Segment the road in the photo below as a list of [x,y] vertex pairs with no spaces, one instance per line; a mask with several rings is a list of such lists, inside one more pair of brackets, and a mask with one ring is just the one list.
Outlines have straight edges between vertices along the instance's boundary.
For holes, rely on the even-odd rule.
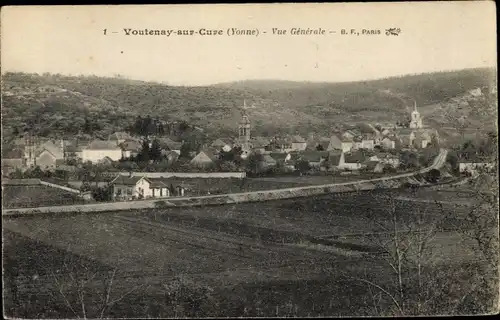
[[[372,179],[345,182],[277,189],[217,195],[187,197],[175,197],[150,200],[144,200],[121,202],[103,203],[80,205],[41,207],[35,208],[23,208],[3,210],[2,215],[31,214],[57,212],[101,212],[122,210],[156,208],[158,201],[163,201],[165,207],[210,205],[214,204],[239,203],[282,199],[300,197],[329,193],[361,191],[366,190],[372,190],[378,188],[390,188],[401,185],[396,180],[403,180],[421,174],[428,172],[433,169],[439,169],[445,164],[448,151],[445,149],[440,149],[439,153],[435,158],[431,165],[418,171],[385,177]],[[383,183],[390,181],[396,182],[393,186],[376,185],[376,183]]]

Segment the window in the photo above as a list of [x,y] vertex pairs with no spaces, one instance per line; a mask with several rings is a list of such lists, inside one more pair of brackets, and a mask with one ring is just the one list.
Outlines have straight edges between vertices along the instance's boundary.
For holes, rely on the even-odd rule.
[[133,193],[133,192],[132,188],[127,188],[127,195],[132,195]]

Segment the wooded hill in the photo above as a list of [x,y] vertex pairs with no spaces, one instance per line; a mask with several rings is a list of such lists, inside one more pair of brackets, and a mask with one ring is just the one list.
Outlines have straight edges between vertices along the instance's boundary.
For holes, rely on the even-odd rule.
[[198,126],[215,135],[227,135],[236,133],[235,129],[241,116],[241,107],[245,99],[248,107],[247,112],[252,121],[255,134],[270,135],[279,132],[297,132],[304,134],[313,131],[319,134],[330,134],[333,128],[356,122],[385,122],[394,123],[408,116],[408,106],[412,106],[414,98],[420,106],[434,104],[462,94],[468,90],[479,87],[486,88],[496,83],[496,72],[491,69],[470,69],[458,71],[405,76],[369,81],[342,83],[321,83],[261,80],[244,81],[204,86],[171,86],[158,83],[91,76],[71,76],[44,74],[6,73],[2,78],[2,96],[3,100],[2,119],[4,135],[26,126],[33,127],[35,134],[46,136],[69,134],[77,134],[87,118],[97,122],[95,135],[105,136],[114,131],[121,131],[134,122],[137,115],[167,120],[185,120],[190,124]]

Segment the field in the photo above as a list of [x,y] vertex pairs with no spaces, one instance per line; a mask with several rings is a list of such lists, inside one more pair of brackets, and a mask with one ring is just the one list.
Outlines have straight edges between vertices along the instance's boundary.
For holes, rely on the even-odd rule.
[[[2,219],[6,231],[4,239],[4,265],[11,301],[32,301],[29,308],[12,302],[9,308],[19,317],[51,317],[48,304],[62,316],[71,316],[71,312],[61,300],[51,274],[63,268],[61,260],[72,260],[79,274],[98,273],[90,282],[92,290],[99,290],[110,276],[111,270],[117,270],[112,293],[114,299],[124,292],[135,291],[107,310],[108,315],[117,317],[125,315],[132,317],[211,316],[225,317],[246,316],[303,316],[374,315],[368,286],[352,279],[356,277],[368,277],[380,284],[391,280],[391,273],[374,245],[363,236],[376,230],[375,222],[387,222],[383,203],[377,195],[368,193],[348,196],[326,196],[255,203],[194,208],[177,208],[96,214],[50,215],[39,217]],[[439,257],[435,262],[456,279],[467,269],[465,265],[475,263],[473,243],[460,241],[449,227],[453,221],[439,220],[437,233],[433,246]],[[412,214],[423,208],[403,201],[397,204],[397,210],[412,220]],[[170,295],[173,284],[182,289],[174,301]],[[78,296],[72,295],[70,305],[78,305]],[[87,315],[98,311],[91,309],[92,302],[88,301]],[[429,210],[430,215],[441,215],[437,208]],[[66,275],[67,286],[71,287],[70,280]],[[456,210],[453,206],[444,210]]]
[[42,185],[31,185],[27,186],[2,186],[3,191],[2,198],[2,206],[5,208],[34,207],[57,205],[84,204],[84,201],[76,195],[72,193],[59,189]]

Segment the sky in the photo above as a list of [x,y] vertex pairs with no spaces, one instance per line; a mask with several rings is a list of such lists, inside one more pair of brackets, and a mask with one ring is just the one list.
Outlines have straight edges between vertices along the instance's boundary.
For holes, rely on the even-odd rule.
[[[275,79],[299,81],[339,82],[374,79],[398,75],[481,67],[496,67],[496,30],[495,3],[491,1],[458,2],[313,4],[127,6],[85,6],[3,7],[1,14],[1,56],[2,72],[14,71],[79,75],[114,76],[118,74],[131,79],[162,82],[174,85],[201,85],[250,79]],[[201,28],[223,30],[224,36],[126,36],[123,29],[189,29],[197,31]],[[324,28],[327,35],[272,35],[272,28],[284,29],[289,33],[291,28],[313,29]],[[227,28],[258,30],[259,36],[226,36]],[[364,29],[380,30],[381,35],[340,35],[340,29],[360,31]],[[398,36],[385,36],[385,29],[394,27],[402,30]]]

